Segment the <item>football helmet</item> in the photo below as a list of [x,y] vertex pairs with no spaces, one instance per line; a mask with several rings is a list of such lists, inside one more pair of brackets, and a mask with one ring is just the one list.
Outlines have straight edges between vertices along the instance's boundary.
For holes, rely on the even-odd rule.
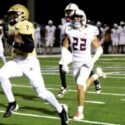
[[2,20],[4,19],[0,19],[0,25],[2,25],[4,21]]
[[118,24],[116,23],[114,23],[113,26],[114,28],[118,28]]
[[78,5],[77,5],[74,3],[70,3],[66,6],[65,11],[65,17],[69,16],[69,17],[73,15],[75,10],[79,9]]
[[[87,21],[86,15],[84,11],[80,9],[77,10],[73,13],[75,14],[71,16],[72,22],[72,23],[73,28],[78,28],[82,26],[85,26],[86,25],[86,21]],[[75,20],[75,17],[80,17],[80,20],[78,21]]]
[[23,5],[19,4],[14,4],[16,5],[11,6],[9,10],[8,11],[8,21],[10,25],[13,25],[17,23],[22,21],[30,19],[29,18],[29,12],[27,8]]
[[101,27],[102,25],[103,24],[99,21],[97,21],[96,25],[97,27]]
[[125,22],[121,21],[120,24],[121,26],[125,25]]
[[53,21],[51,20],[49,20],[48,23],[48,25],[53,25]]

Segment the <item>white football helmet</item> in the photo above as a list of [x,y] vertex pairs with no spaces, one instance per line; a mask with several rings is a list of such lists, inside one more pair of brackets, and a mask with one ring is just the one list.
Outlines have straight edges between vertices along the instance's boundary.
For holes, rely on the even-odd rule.
[[2,25],[4,23],[3,19],[0,19],[0,25]]
[[73,15],[75,10],[79,9],[78,5],[77,5],[74,3],[70,3],[66,6],[65,11],[65,16],[67,17],[68,16],[72,16]]
[[123,20],[122,22],[121,20],[120,25],[124,25],[125,23]]
[[[86,15],[84,11],[80,9],[77,10],[73,13],[75,14],[71,16],[71,20],[72,18],[73,23],[72,23],[74,28],[78,28],[82,26],[85,26],[86,25],[86,21],[87,21]],[[80,17],[80,21],[78,22],[79,21],[74,21],[74,17]]]
[[53,25],[53,21],[51,20],[49,20],[48,23],[48,25]]
[[97,21],[96,26],[99,27],[103,24],[99,21]]
[[116,23],[114,23],[113,26],[114,28],[118,28],[118,24]]

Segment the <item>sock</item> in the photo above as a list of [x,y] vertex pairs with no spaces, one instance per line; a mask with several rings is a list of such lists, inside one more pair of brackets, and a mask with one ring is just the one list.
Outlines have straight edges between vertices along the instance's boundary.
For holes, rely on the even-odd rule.
[[94,80],[94,85],[98,85],[99,84],[99,80],[97,79],[98,80]]
[[94,78],[92,79],[96,80],[100,77],[99,76],[98,74],[95,74],[91,76]]
[[61,80],[62,87],[67,88],[66,77],[66,73],[62,71],[62,65],[59,65],[60,78]]
[[82,113],[84,108],[83,106],[78,106],[78,112]]

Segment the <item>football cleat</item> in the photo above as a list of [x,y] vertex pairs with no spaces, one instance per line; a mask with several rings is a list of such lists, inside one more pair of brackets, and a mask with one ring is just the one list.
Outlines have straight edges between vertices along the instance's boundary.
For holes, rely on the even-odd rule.
[[101,92],[101,86],[102,85],[99,84],[95,85],[95,89],[97,94],[100,94]]
[[60,112],[59,114],[61,121],[61,125],[67,125],[69,121],[68,114],[68,106],[66,105],[61,106],[63,107],[61,114]]
[[80,112],[77,112],[73,118],[73,120],[80,121],[78,120],[83,120],[84,118],[84,114]]
[[68,93],[68,88],[61,87],[61,88],[57,96],[58,98],[62,98],[67,91]]
[[96,69],[96,73],[100,76],[98,77],[106,78],[106,74],[102,71],[102,68],[98,67]]
[[95,80],[94,82],[96,93],[99,94],[101,93],[101,86],[99,80]]
[[3,115],[4,118],[10,117],[12,113],[12,111],[14,111],[15,109],[15,111],[19,109],[19,107],[17,103],[16,102],[16,101],[9,103],[5,112]]

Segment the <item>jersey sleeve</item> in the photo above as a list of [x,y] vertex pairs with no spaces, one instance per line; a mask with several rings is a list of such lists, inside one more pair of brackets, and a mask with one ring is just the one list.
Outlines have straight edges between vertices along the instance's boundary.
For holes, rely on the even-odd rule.
[[25,21],[27,22],[19,23],[15,26],[15,30],[20,34],[26,34],[24,35],[28,34],[26,35],[33,34],[34,30],[33,24],[29,22]]

